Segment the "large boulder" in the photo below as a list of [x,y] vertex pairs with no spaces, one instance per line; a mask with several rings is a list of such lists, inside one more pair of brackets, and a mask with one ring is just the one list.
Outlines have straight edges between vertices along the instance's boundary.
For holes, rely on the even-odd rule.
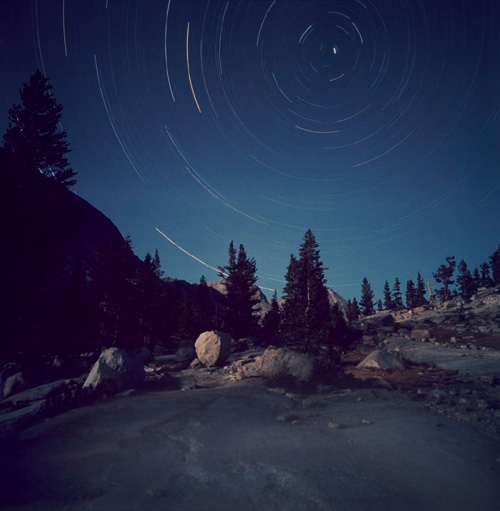
[[145,375],[143,363],[140,358],[134,357],[122,349],[114,347],[103,351],[91,370],[86,380],[83,385],[83,388],[91,388],[95,389],[100,388],[117,392],[135,387],[144,382]]
[[386,350],[376,350],[371,353],[362,361],[357,365],[357,369],[368,369],[391,370],[404,370],[405,368],[404,364],[401,361],[394,353]]
[[315,372],[315,359],[308,355],[302,354],[286,348],[268,347],[261,356],[256,359],[255,368],[259,376],[272,380],[286,378],[290,378],[302,382],[309,382],[312,378]]
[[375,330],[384,329],[388,330],[395,325],[395,321],[393,315],[389,313],[377,313],[367,318],[366,322],[368,330]]
[[26,373],[22,372],[18,372],[6,378],[5,384],[3,390],[3,395],[5,398],[23,391],[30,387],[29,383],[26,377]]
[[216,331],[207,331],[200,334],[195,343],[195,349],[197,357],[203,365],[207,367],[216,366],[221,366],[231,354],[231,337],[228,333]]

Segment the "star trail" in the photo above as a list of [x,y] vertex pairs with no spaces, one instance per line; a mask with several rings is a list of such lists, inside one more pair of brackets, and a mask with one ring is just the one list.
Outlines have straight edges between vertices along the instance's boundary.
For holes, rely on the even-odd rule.
[[202,274],[215,281],[217,267],[226,264],[228,242],[243,243],[249,256],[256,258],[260,286],[281,291],[290,254],[296,253],[306,229],[311,228],[319,243],[329,285],[345,297],[359,296],[361,279],[366,275],[379,299],[385,279],[414,280],[419,270],[427,280],[449,254],[466,260],[471,269],[487,259],[500,243],[500,3],[495,0],[145,0],[3,0],[0,4],[0,128],[7,128],[7,111],[19,98],[20,87],[38,67],[50,79],[56,99],[64,105],[62,123],[72,148],[69,160],[80,175],[73,190],[107,215],[124,234],[130,233],[138,257],[158,248],[166,275],[197,283]]

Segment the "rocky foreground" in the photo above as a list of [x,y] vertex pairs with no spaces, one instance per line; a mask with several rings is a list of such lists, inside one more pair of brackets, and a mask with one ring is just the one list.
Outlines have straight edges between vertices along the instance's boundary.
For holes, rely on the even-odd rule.
[[[0,508],[29,510],[236,509],[442,510],[497,509],[500,494],[500,288],[482,291],[469,303],[451,301],[431,309],[376,314],[359,322],[360,342],[344,358],[340,370],[330,377],[311,381],[312,361],[242,343],[228,348],[227,339],[221,342],[224,362],[209,368],[193,356],[210,357],[215,353],[188,344],[181,346],[175,355],[159,354],[152,359],[141,352],[129,360],[117,350],[99,371],[89,357],[74,361],[52,361],[48,374],[62,377],[30,388],[28,370],[4,369],[3,390],[5,397],[0,403],[1,449],[0,474],[3,490],[0,496]],[[120,356],[132,375],[130,381],[122,375],[109,387],[109,372]]]

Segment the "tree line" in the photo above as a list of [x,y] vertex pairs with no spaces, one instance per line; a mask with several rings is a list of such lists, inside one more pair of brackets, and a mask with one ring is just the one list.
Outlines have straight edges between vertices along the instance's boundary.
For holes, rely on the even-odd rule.
[[444,261],[432,275],[436,283],[442,285],[437,289],[431,289],[430,280],[426,284],[419,271],[417,274],[416,283],[411,279],[406,282],[404,302],[400,279],[396,277],[392,288],[386,279],[383,289],[383,297],[375,303],[374,299],[375,295],[369,282],[365,276],[362,281],[359,303],[355,297],[348,300],[346,313],[349,320],[354,321],[362,315],[366,316],[376,313],[374,311],[411,309],[435,302],[437,300],[446,301],[453,297],[459,297],[467,302],[480,288],[488,288],[500,285],[500,246],[492,253],[487,261],[483,262],[471,272],[465,260],[461,259],[457,266],[455,256],[447,256]]

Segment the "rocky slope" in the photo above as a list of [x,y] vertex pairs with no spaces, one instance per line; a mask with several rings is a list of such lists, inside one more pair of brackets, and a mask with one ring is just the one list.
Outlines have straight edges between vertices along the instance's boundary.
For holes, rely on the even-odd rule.
[[[492,437],[500,439],[500,287],[480,290],[469,303],[454,299],[434,307],[398,312],[390,316],[386,313],[379,313],[364,320],[358,327],[362,333],[362,341],[355,350],[347,355],[345,359],[347,373],[362,381],[371,381],[374,385],[383,386],[404,393],[440,414],[468,424]],[[396,355],[405,364],[405,370],[388,370],[382,367],[369,370],[362,369],[356,365],[375,350],[382,350]]]

